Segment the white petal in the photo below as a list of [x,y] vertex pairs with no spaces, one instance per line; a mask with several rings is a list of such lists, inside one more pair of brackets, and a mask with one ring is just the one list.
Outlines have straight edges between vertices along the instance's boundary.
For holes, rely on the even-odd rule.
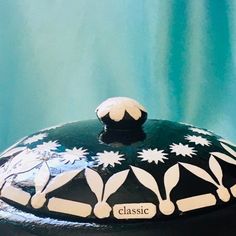
[[135,105],[140,109],[145,112],[146,112],[146,110],[141,104],[136,101],[132,99],[133,101],[133,105]]
[[141,113],[140,109],[134,106],[130,107],[126,107],[126,111],[128,112],[130,116],[134,118],[136,120],[137,120],[141,117],[142,113]]
[[110,109],[111,108],[101,108],[103,109],[98,109],[97,111],[97,115],[100,119],[101,118],[105,116],[109,113]]
[[125,110],[123,106],[118,106],[111,108],[111,109],[109,114],[111,119],[117,122],[123,119],[125,112]]

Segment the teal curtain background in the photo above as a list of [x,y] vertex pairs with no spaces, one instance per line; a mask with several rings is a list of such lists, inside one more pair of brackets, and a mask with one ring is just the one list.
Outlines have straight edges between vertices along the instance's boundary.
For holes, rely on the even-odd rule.
[[198,126],[207,128],[235,142],[236,136],[236,0],[214,0],[92,0],[42,0],[38,1],[26,0],[0,0],[0,150],[2,150],[22,137],[43,128],[68,121],[95,118],[94,110],[99,103],[111,96],[127,96],[137,99],[148,109],[150,118],[168,119],[190,123]]

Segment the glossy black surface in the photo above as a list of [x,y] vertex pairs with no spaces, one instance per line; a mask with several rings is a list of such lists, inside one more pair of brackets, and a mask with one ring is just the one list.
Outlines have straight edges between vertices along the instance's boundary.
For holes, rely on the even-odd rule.
[[90,223],[78,223],[66,221],[55,220],[51,218],[45,218],[37,217],[31,214],[25,213],[14,208],[2,202],[1,201],[0,220],[0,235],[13,236],[91,236],[98,236],[96,235],[105,236],[107,235],[112,236],[118,236],[122,235],[127,236],[154,236],[158,235],[165,236],[196,236],[203,235],[226,236],[234,236],[236,231],[235,217],[236,213],[236,207],[234,204],[223,209],[219,209],[213,212],[210,212],[193,216],[184,217],[180,219],[174,219],[170,221],[150,222],[124,223],[125,222],[113,224],[107,223],[108,224]]
[[147,118],[147,113],[141,110],[140,109],[141,115],[140,119],[134,120],[134,118],[130,116],[128,112],[125,112],[123,119],[117,122],[117,121],[112,120],[108,114],[103,117],[99,118],[102,123],[104,124],[105,128],[109,129],[113,129],[124,130],[138,129],[143,125]]
[[[96,171],[102,178],[105,183],[113,174],[125,170],[129,170],[131,165],[142,169],[149,173],[154,177],[158,184],[161,196],[165,199],[165,190],[163,182],[163,177],[168,169],[174,165],[182,162],[195,165],[210,172],[208,161],[210,156],[210,152],[214,151],[225,152],[220,144],[219,137],[209,133],[211,135],[201,135],[211,142],[211,146],[204,146],[198,145],[197,150],[197,154],[191,157],[178,155],[170,151],[170,145],[174,143],[179,143],[191,145],[184,137],[188,134],[195,134],[190,130],[191,126],[163,120],[149,120],[143,125],[143,130],[133,131],[120,131],[114,130],[104,131],[99,121],[95,120],[71,123],[55,129],[51,129],[43,132],[49,133],[47,137],[31,144],[27,145],[28,149],[33,149],[43,142],[56,141],[62,145],[54,152],[59,154],[68,149],[78,148],[82,147],[90,153],[81,161],[77,161],[73,164],[69,163],[60,165],[55,167],[49,165],[52,178],[65,171],[80,168],[82,171],[71,182],[46,195],[47,199],[55,197],[86,203],[95,206],[97,200],[94,194],[89,187],[86,181],[84,173],[84,168],[90,168]],[[150,202],[158,205],[158,201],[154,193],[139,183],[134,173],[130,171],[125,182],[108,200],[110,207],[116,204],[129,203],[137,203]],[[180,165],[180,181],[178,185],[171,193],[171,199],[174,203],[180,199],[211,192],[215,194],[216,188],[211,183],[204,181],[193,175]],[[85,221],[116,221],[111,213],[110,218],[102,219],[97,219],[93,213],[86,218],[80,218],[60,213],[49,212],[47,208],[48,200],[41,209],[33,209],[30,203],[26,206],[21,206],[9,200],[2,198],[7,202],[26,211],[32,212],[36,214],[65,219]],[[105,168],[96,161],[96,154],[108,151],[118,152],[124,155],[121,164],[109,165]],[[168,154],[168,159],[157,163],[144,161],[137,157],[140,151],[150,149],[165,150]],[[224,186],[229,187],[236,183],[236,168],[221,160],[218,160],[224,173]],[[28,192],[32,195],[35,193],[33,182],[33,175],[29,176],[23,182],[13,178],[12,185],[20,188]],[[154,218],[154,220],[166,219],[166,216],[158,212]],[[183,215],[176,207],[175,211],[169,218]],[[228,204],[218,200],[217,206]],[[48,161],[54,157],[48,156]],[[232,196],[230,202],[235,202]],[[18,147],[23,145],[19,142]],[[3,161],[7,161],[6,157]],[[211,178],[215,178],[213,174]]]

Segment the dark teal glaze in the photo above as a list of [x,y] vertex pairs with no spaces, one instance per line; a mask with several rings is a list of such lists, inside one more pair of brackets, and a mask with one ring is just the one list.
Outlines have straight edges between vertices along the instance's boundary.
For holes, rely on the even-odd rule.
[[[161,195],[165,198],[165,189],[163,183],[163,177],[165,173],[169,168],[177,163],[182,162],[196,165],[210,172],[208,164],[210,152],[225,152],[219,141],[220,137],[209,133],[211,135],[201,135],[210,141],[212,145],[208,146],[196,145],[197,154],[191,157],[185,156],[178,156],[170,150],[169,146],[174,143],[180,143],[192,146],[184,137],[189,134],[193,135],[195,133],[189,129],[193,126],[162,120],[149,120],[144,124],[143,129],[130,131],[124,130],[103,130],[102,126],[98,120],[90,120],[71,123],[65,125],[51,130],[40,132],[41,133],[45,132],[49,135],[42,140],[28,145],[28,148],[32,149],[43,142],[58,141],[61,145],[55,153],[59,154],[63,152],[67,149],[73,149],[74,147],[87,149],[89,153],[86,158],[81,161],[77,161],[73,164],[62,164],[56,168],[50,167],[52,177],[64,171],[78,168],[82,169],[81,173],[69,183],[62,187],[48,194],[47,198],[55,197],[87,203],[93,206],[96,204],[96,199],[94,194],[87,185],[84,174],[84,169],[88,167],[93,169],[102,177],[105,182],[114,174],[123,170],[126,170],[133,166],[141,168],[151,174],[155,178],[158,183]],[[157,200],[154,193],[140,184],[134,174],[130,171],[127,179],[123,185],[109,198],[108,203],[111,205],[122,203],[143,202],[151,202],[156,204]],[[210,192],[215,192],[215,188],[212,184],[202,181],[197,177],[188,173],[183,167],[180,167],[180,180],[179,187],[175,188],[171,194],[173,202],[179,199]],[[124,155],[124,159],[120,165],[110,166],[104,168],[98,164],[94,158],[98,152],[103,152],[104,150],[118,152]],[[38,210],[33,209],[29,203],[26,207],[19,208],[31,211],[36,214],[59,218],[83,221],[111,221],[115,220],[112,215],[109,219],[98,220],[93,214],[85,219],[70,216],[57,213],[48,212],[46,206]],[[155,149],[164,150],[168,155],[168,160],[164,160],[164,162],[150,163],[137,158],[138,153],[144,149]],[[219,161],[224,171],[224,180],[225,186],[230,187],[236,182],[235,168],[222,161]],[[34,194],[33,178],[29,178],[27,182],[22,183],[13,180],[13,184],[22,188],[29,193]],[[171,218],[184,214],[175,209],[174,215],[167,217]],[[159,213],[153,218],[158,220],[167,218]],[[110,133],[104,142],[103,137],[108,133]],[[226,203],[218,202],[217,207]],[[24,140],[18,144],[20,148],[23,144]],[[9,202],[17,207],[19,206],[13,202]]]

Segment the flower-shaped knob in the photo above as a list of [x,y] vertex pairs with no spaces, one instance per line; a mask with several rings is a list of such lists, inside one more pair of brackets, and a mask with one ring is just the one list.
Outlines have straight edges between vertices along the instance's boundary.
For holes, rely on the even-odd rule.
[[125,130],[135,129],[140,128],[147,118],[147,113],[144,107],[141,105],[136,101],[130,98],[124,97],[113,97],[115,98],[110,98],[101,103],[97,108],[96,111],[97,116],[101,122],[105,125],[106,128]]

